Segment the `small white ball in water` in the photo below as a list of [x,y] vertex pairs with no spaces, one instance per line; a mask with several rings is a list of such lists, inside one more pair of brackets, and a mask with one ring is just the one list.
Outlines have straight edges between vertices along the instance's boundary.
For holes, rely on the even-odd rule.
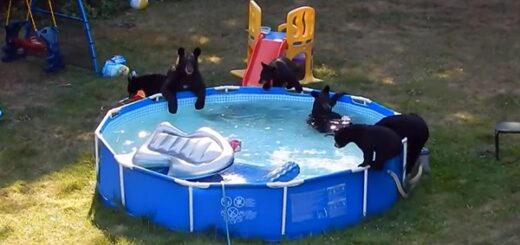
[[281,142],[280,141],[276,141],[276,144],[280,144]]
[[141,131],[138,133],[138,137],[141,138],[143,138],[149,135],[149,133],[145,131]]
[[267,127],[264,129],[269,130],[270,130],[270,127]]

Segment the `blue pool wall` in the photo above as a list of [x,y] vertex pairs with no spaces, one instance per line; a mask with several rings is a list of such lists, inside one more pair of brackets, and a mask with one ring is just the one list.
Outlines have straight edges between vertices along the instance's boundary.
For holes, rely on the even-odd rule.
[[[225,184],[223,189],[221,183],[206,183],[198,184],[173,178],[159,173],[136,166],[128,166],[117,161],[113,151],[102,137],[103,130],[111,123],[117,123],[118,118],[137,109],[158,104],[166,110],[165,100],[147,98],[108,113],[96,131],[96,147],[97,189],[103,203],[112,207],[123,206],[129,215],[148,218],[155,223],[176,231],[191,232],[199,232],[216,229],[222,233],[226,233],[226,223],[230,234],[236,237],[258,239],[275,242],[285,239],[296,239],[334,229],[347,227],[361,222],[365,216],[378,215],[392,207],[398,197],[398,191],[393,181],[385,170],[391,170],[403,178],[402,155],[386,162],[384,171],[368,171],[367,169],[349,170],[282,184],[278,187],[273,184]],[[362,110],[373,114],[374,122],[385,116],[395,114],[392,110],[373,102],[365,104],[366,100],[358,97],[344,96],[339,100],[349,106],[347,110]],[[237,90],[225,92],[207,88],[207,99],[220,94],[230,95],[237,94],[276,94],[294,96],[310,96],[288,92],[283,89],[273,89],[269,91],[251,87],[241,87]],[[192,103],[194,99],[192,93],[179,93],[179,103]],[[336,106],[341,107],[342,102]]]

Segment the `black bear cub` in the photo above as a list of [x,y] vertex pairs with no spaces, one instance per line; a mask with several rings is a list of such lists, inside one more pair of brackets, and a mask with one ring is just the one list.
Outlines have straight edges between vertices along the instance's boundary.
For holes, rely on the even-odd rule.
[[178,108],[177,97],[177,92],[182,91],[191,91],[196,95],[197,99],[195,103],[195,109],[199,110],[203,108],[205,104],[206,87],[199,70],[198,56],[199,57],[201,53],[201,48],[196,48],[191,52],[186,52],[184,48],[178,48],[178,57],[174,68],[170,69],[167,75],[166,81],[161,89],[163,95],[168,102],[168,109],[170,113],[175,114]]
[[429,130],[427,124],[424,119],[419,116],[415,114],[403,114],[399,115],[394,115],[386,117],[377,122],[376,125],[383,126],[391,129],[400,136],[401,139],[407,138],[407,144],[408,148],[407,155],[407,167],[406,169],[407,173],[411,173],[414,168],[422,149],[426,143],[429,137]]
[[352,142],[356,144],[362,151],[364,160],[358,167],[363,167],[368,165],[375,170],[381,170],[384,166],[384,162],[396,156],[401,152],[402,146],[401,139],[395,132],[388,128],[381,126],[364,125],[358,124],[354,124],[336,131],[334,138],[336,148],[341,148]]
[[299,70],[300,70],[296,64],[287,58],[281,57],[282,58],[277,58],[270,62],[269,64],[261,63],[262,67],[259,84],[263,84],[263,90],[269,90],[271,86],[278,87],[285,87],[289,89],[294,87],[297,92],[300,93],[304,90],[299,82]]
[[139,76],[134,70],[128,75],[128,81],[127,90],[129,98],[133,97],[139,90],[143,90],[146,96],[149,96],[161,92],[161,89],[164,84],[166,80],[166,75],[160,74],[148,74]]
[[313,106],[312,111],[308,118],[307,123],[321,133],[330,133],[338,130],[349,125],[350,123],[350,118],[341,115],[331,110],[336,104],[339,98],[340,98],[346,93],[340,92],[341,93],[336,93],[330,98],[330,88],[327,84],[320,92],[312,91],[311,94],[314,98]]

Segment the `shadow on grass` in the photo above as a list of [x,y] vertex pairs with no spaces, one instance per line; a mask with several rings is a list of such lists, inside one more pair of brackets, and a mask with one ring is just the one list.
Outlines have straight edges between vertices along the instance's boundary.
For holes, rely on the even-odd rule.
[[[113,208],[104,204],[101,200],[98,192],[96,191],[93,196],[88,214],[90,221],[97,229],[101,230],[107,239],[113,243],[122,239],[134,242],[140,244],[215,244],[227,244],[226,235],[214,228],[210,228],[204,232],[190,233],[185,233],[174,231],[153,223],[146,217],[134,217],[125,212],[124,207],[120,206]],[[233,244],[264,244],[259,241],[246,241],[238,239],[233,239]]]

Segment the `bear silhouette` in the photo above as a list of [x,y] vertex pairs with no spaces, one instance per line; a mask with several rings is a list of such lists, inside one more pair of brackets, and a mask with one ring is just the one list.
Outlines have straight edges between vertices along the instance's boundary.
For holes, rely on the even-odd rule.
[[177,61],[173,69],[168,72],[166,80],[161,90],[163,95],[168,102],[168,109],[170,113],[175,114],[178,108],[177,96],[175,95],[180,91],[190,91],[196,95],[197,99],[195,103],[195,109],[199,110],[203,108],[205,104],[206,86],[200,73],[198,59],[201,53],[201,49],[197,47],[193,52],[186,52],[184,48],[178,48],[178,56]]
[[313,106],[312,111],[308,118],[307,123],[317,130],[319,132],[324,133],[328,133],[333,132],[337,130],[350,124],[350,119],[345,116],[343,117],[339,114],[331,110],[336,104],[338,99],[346,94],[342,92],[336,93],[331,97],[330,94],[330,88],[327,84],[320,92],[316,91],[312,91],[311,94],[314,98]]
[[167,76],[162,74],[147,74],[139,76],[134,70],[129,74],[128,79],[127,91],[130,99],[132,97],[140,90],[144,90],[146,97],[161,92],[161,89],[164,84],[166,80]]
[[422,149],[426,143],[429,137],[429,130],[427,124],[423,118],[416,114],[409,114],[394,115],[383,118],[374,125],[383,126],[389,128],[399,135],[401,139],[407,138],[407,165],[406,169],[407,173],[411,173],[415,165],[420,154]]
[[368,165],[375,170],[379,170],[383,169],[385,161],[386,161],[398,155],[401,151],[402,145],[400,137],[392,130],[386,127],[371,125],[353,124],[335,132],[334,138],[336,147],[341,148],[352,142],[356,144],[362,151],[364,160],[359,166],[363,167]]
[[294,87],[297,92],[301,93],[303,90],[298,78],[299,69],[297,65],[293,62],[285,57],[280,57],[282,58],[277,58],[270,62],[269,64],[261,63],[262,67],[259,84],[263,84],[263,90],[268,90],[272,87],[285,87],[289,89]]

